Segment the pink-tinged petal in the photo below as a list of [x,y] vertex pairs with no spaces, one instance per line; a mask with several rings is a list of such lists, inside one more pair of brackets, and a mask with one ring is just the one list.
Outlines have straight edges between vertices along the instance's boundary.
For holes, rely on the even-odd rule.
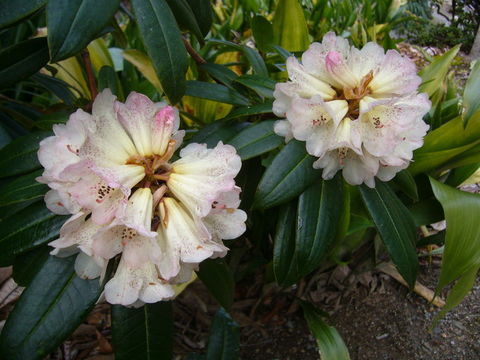
[[156,239],[142,236],[138,236],[128,239],[125,243],[122,256],[127,264],[131,267],[136,268],[140,267],[147,262],[158,263],[161,258],[161,251]]
[[403,56],[394,50],[388,50],[383,60],[369,85],[370,88],[375,96],[379,96],[406,95],[416,91],[421,82],[421,78],[417,74],[417,70],[414,62],[408,58]]
[[341,166],[335,151],[330,151],[320,158],[313,163],[313,168],[318,169],[323,169],[322,174],[322,179],[329,180],[333,178],[337,172],[337,171],[341,169]]
[[180,132],[181,136],[175,136],[177,133],[180,121],[178,109],[171,106],[163,106],[155,115],[154,120],[151,124],[152,150],[154,154],[163,155],[167,150],[170,139],[175,139],[177,148],[180,144],[183,137],[184,132]]
[[159,301],[163,301],[171,299],[175,297],[175,292],[172,286],[168,283],[157,280],[155,281],[151,281],[146,283],[143,287],[139,297],[142,302],[149,303],[154,303]]
[[334,148],[338,148],[345,147],[358,154],[362,156],[362,147],[361,149],[362,141],[361,133],[360,131],[358,122],[352,121],[348,118],[344,118],[340,123],[337,129],[336,129],[334,141],[335,145]]
[[96,125],[96,129],[89,132],[87,139],[84,144],[80,149],[79,154],[82,158],[88,159],[94,162],[101,167],[111,167],[125,164],[130,157],[137,155],[137,151],[132,141],[127,133],[118,120],[114,105],[116,97],[114,97],[109,89],[104,89],[96,98],[93,104],[92,114]]
[[293,135],[290,122],[287,120],[279,120],[275,122],[274,127],[274,132],[278,135],[284,137],[285,137],[285,142],[289,142],[293,137]]
[[174,284],[180,284],[189,282],[195,279],[195,275],[194,272],[199,270],[199,266],[198,264],[186,263],[181,263],[180,266],[180,270],[178,274],[173,278],[169,280],[169,283]]
[[408,167],[409,163],[406,160],[403,166],[392,166],[384,165],[380,164],[380,167],[378,172],[376,176],[381,180],[385,182],[392,180],[398,172]]
[[343,55],[335,50],[331,50],[333,51],[328,52],[325,58],[325,63],[326,69],[330,76],[331,82],[335,87],[340,88],[354,88],[358,85],[358,81],[355,75],[351,70],[348,65]]
[[165,279],[169,279],[177,275],[180,270],[180,262],[194,263],[198,263],[211,256],[216,252],[220,252],[224,251],[224,247],[212,240],[210,235],[205,227],[193,218],[184,207],[175,200],[171,198],[164,198],[159,207],[161,218],[160,226],[158,230],[159,234],[159,245],[162,252],[162,257],[158,265],[160,272]]
[[121,253],[123,249],[123,245],[122,238],[125,234],[125,227],[117,226],[113,227],[102,227],[100,231],[93,237],[92,248],[92,252],[96,257],[100,257],[106,259],[110,259]]
[[376,158],[369,155],[368,153],[364,152],[363,156],[352,154],[345,159],[343,168],[342,172],[343,176],[348,183],[352,185],[359,185],[364,183],[368,186],[374,185],[374,178],[378,171],[379,167],[379,160]]
[[[289,91],[290,84],[286,83],[278,83],[275,85],[275,89],[273,93],[274,99],[275,99],[273,103],[272,108],[273,113],[279,117],[285,117],[286,112],[289,108],[291,103],[292,97],[295,94],[288,95]],[[284,92],[283,89],[286,89],[287,93]]]
[[93,257],[88,255],[81,251],[76,257],[75,266],[75,271],[78,276],[83,279],[95,279],[101,275],[103,271],[103,267],[107,265],[104,261],[104,266],[100,266],[97,261]]
[[215,148],[211,149],[207,149],[206,145],[193,143],[181,150],[180,155],[181,158],[172,164],[172,172],[167,183],[169,190],[194,214],[201,217],[206,216],[210,211],[212,203],[220,193],[231,190],[235,185],[234,179],[240,170],[241,166],[241,160],[234,147],[219,142]]
[[44,198],[47,208],[54,213],[61,215],[73,214],[79,211],[80,207],[76,204],[72,202],[69,195],[64,192],[60,190],[51,190],[46,193]]
[[374,75],[377,73],[385,56],[384,49],[376,43],[369,42],[360,50],[352,48],[347,60],[349,68],[354,75],[358,85],[364,77],[371,73]]
[[152,237],[156,236],[156,233],[151,231],[151,227],[153,206],[153,197],[150,188],[142,188],[136,190],[130,198],[123,217],[120,218],[113,223],[118,224],[122,224],[135,230],[141,235]]
[[115,109],[119,120],[130,136],[134,143],[139,155],[146,156],[153,154],[152,147],[151,123],[153,123],[155,118],[156,106],[149,98],[144,95],[135,92],[131,92],[127,98],[125,104],[117,101],[115,103]]

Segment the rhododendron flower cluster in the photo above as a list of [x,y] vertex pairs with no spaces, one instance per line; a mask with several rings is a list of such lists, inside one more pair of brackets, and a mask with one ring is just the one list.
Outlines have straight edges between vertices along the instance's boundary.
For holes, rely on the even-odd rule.
[[246,213],[238,209],[240,189],[235,184],[234,179],[241,167],[241,160],[232,146],[219,143],[214,149],[207,149],[206,145],[192,143],[180,150],[178,160],[172,162],[172,156],[183,140],[184,131],[179,131],[179,117],[176,109],[163,103],[154,103],[141,94],[131,93],[125,103],[118,102],[107,88],[95,99],[91,115],[81,110],[73,113],[65,125],[54,125],[54,135],[41,141],[38,157],[45,170],[38,181],[48,184],[51,189],[45,197],[48,208],[57,214],[73,214],[61,229],[59,238],[50,243],[56,256],[69,256],[78,252],[75,265],[78,275],[84,278],[104,277],[109,259],[119,258],[115,273],[105,286],[105,297],[109,303],[126,305],[156,302],[176,296],[174,285],[190,281],[198,264],[207,258],[223,256],[228,252],[221,240],[239,237],[245,230]]
[[307,152],[317,158],[313,167],[323,169],[323,179],[331,179],[341,168],[345,180],[352,185],[364,184],[375,187],[375,176],[384,181],[392,179],[397,172],[407,167],[413,156],[413,150],[421,146],[428,127],[422,119],[432,106],[426,94],[418,94],[417,89],[422,79],[417,76],[415,63],[393,50],[384,51],[379,45],[369,42],[361,50],[350,46],[347,40],[331,32],[326,34],[321,43],[313,43],[302,56],[301,63],[294,57],[287,58],[288,82],[277,84],[274,93],[275,98],[273,109],[277,116],[287,118],[276,123],[275,132],[288,140],[292,138],[306,142]]

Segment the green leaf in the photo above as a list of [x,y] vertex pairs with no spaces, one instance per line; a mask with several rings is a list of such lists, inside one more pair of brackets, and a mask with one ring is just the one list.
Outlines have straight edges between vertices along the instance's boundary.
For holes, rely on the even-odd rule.
[[202,46],[204,43],[203,35],[196,18],[189,4],[186,0],[167,0],[167,2],[181,28],[189,29],[197,39]]
[[419,199],[417,186],[413,177],[408,170],[403,170],[396,174],[396,175],[392,181],[395,184],[409,197],[414,201],[418,201]]
[[172,311],[170,302],[159,302],[152,304],[146,304],[138,308],[129,308],[118,305],[112,306],[112,326],[113,344],[116,360],[169,360],[172,358],[173,338],[173,322]]
[[221,120],[226,120],[235,119],[248,116],[267,114],[272,113],[272,102],[268,102],[268,103],[252,105],[253,106],[243,107],[237,108],[233,110],[224,118]]
[[38,183],[35,179],[42,174],[43,170],[39,170],[29,174],[19,177],[0,188],[0,206],[10,205],[43,197],[48,190],[48,186],[44,184]]
[[439,282],[437,288],[438,293],[448,284],[459,278],[472,268],[480,266],[480,230],[478,226],[478,215],[480,212],[480,195],[464,192],[448,186],[430,178],[431,185],[435,196],[441,203],[445,213],[445,218],[447,225],[444,254],[442,260],[442,267]]
[[427,93],[429,96],[431,98],[444,88],[442,85],[446,81],[446,77],[448,73],[451,63],[460,49],[459,44],[440,56],[436,56],[432,62],[427,66],[422,69],[419,73],[422,79],[422,83],[417,91]]
[[249,104],[249,100],[235,90],[230,89],[225,86],[218,84],[203,82],[201,81],[191,80],[186,82],[186,89],[185,94],[194,97],[211,100],[224,103],[244,106]]
[[98,90],[101,91],[105,89],[105,88],[109,88],[114,95],[116,95],[119,101],[124,101],[124,96],[123,89],[119,79],[114,69],[110,66],[103,66],[100,70],[98,76]]
[[223,307],[228,310],[233,303],[235,284],[232,272],[223,259],[207,259],[200,264],[199,270],[197,273],[198,276],[214,297],[220,304]]
[[188,57],[183,43],[182,36],[178,27],[174,16],[165,0],[132,0],[132,5],[135,12],[140,32],[142,38],[148,54],[152,61],[163,89],[172,104],[177,103],[185,93],[185,76],[188,66]]
[[51,62],[57,62],[72,56],[84,49],[93,40],[100,35],[101,32],[115,13],[119,6],[120,0],[48,0],[47,7],[48,42],[50,51]]
[[217,81],[222,83],[228,87],[232,88],[232,83],[238,76],[237,74],[223,65],[212,63],[207,63],[199,65],[199,69],[206,71],[211,77]]
[[320,180],[312,185],[299,196],[297,207],[290,205],[281,210],[277,225],[277,231],[275,236],[273,266],[276,280],[282,286],[292,285],[302,277],[310,273],[318,267],[335,240],[342,209],[342,202],[337,200],[342,197],[343,186],[342,178],[340,174],[331,180]]
[[337,330],[324,322],[321,312],[312,305],[302,301],[302,308],[304,312],[304,316],[307,321],[310,330],[316,339],[319,350],[320,356],[322,360],[350,360],[349,352],[343,340]]
[[445,217],[444,213],[440,204],[434,197],[427,199],[423,200],[409,207],[410,212],[414,218],[415,226],[427,225],[438,222],[444,219]]
[[102,290],[98,279],[90,280],[83,280],[76,275],[74,268],[75,256],[67,258],[59,258],[51,256],[34,278],[29,286],[23,293],[14,309],[10,314],[1,335],[0,354],[2,358],[12,360],[41,360],[52,351],[74,331],[92,309]]
[[300,194],[321,175],[321,171],[313,168],[314,158],[306,153],[304,143],[294,140],[292,140],[280,151],[266,170],[259,184],[255,197],[254,208],[261,209],[266,209],[287,202]]
[[46,38],[37,38],[28,40],[15,44],[0,51],[0,88],[7,88],[19,81],[34,74],[47,64],[49,59],[47,43]]
[[442,317],[449,311],[461,303],[463,299],[467,296],[475,284],[480,267],[477,265],[466,271],[458,280],[455,284],[450,290],[447,297],[445,306],[442,309],[436,316],[433,322],[434,327]]
[[274,80],[256,75],[243,75],[243,76],[236,78],[234,81],[239,83],[251,89],[256,92],[260,96],[266,98],[273,98],[273,92],[276,84]]
[[40,164],[37,157],[37,153],[39,146],[39,142],[46,137],[53,134],[50,132],[33,132],[33,133],[20,137],[16,139],[0,150],[0,178],[9,176],[22,174],[39,168]]
[[464,106],[463,118],[465,126],[467,125],[469,120],[472,118],[473,114],[480,110],[480,61],[477,60],[474,66],[466,83],[463,95],[463,108]]
[[307,24],[302,7],[299,0],[279,0],[275,12],[273,20],[273,25],[274,43],[289,51],[293,51],[293,52],[306,50],[310,44]]
[[239,340],[240,336],[239,325],[235,323],[229,314],[222,308],[215,314],[210,331],[209,340],[206,357],[209,360],[235,360],[239,359],[239,353],[240,349]]
[[3,220],[0,227],[0,264],[6,264],[10,263],[16,255],[51,241],[58,237],[59,230],[68,217],[66,216],[59,216],[52,213],[46,208],[43,202],[38,202]]
[[386,183],[377,180],[375,188],[369,188],[364,185],[360,186],[360,191],[366,206],[370,214],[391,257],[399,272],[412,289],[414,287],[419,265],[415,247],[416,239],[416,230],[413,218],[408,210]]
[[46,0],[17,0],[13,1],[5,0],[0,2],[0,29],[9,26],[30,15],[45,5]]
[[229,144],[234,146],[242,160],[246,160],[265,153],[276,148],[284,142],[283,138],[276,135],[273,130],[273,126],[276,120],[266,120],[268,121],[263,121],[248,127],[229,140]]
[[210,0],[187,0],[195,16],[202,33],[205,37],[208,33],[212,25],[213,17]]
[[220,140],[226,143],[232,138],[240,131],[246,126],[248,126],[248,123],[242,123],[240,124],[227,121],[223,121],[219,120],[212,123],[203,128],[199,131],[190,139],[189,143],[205,143],[210,148],[215,147]]
[[53,249],[47,245],[44,245],[39,247],[25,253],[18,255],[15,259],[13,265],[13,272],[12,276],[16,283],[20,285],[25,287],[29,285],[35,276],[43,266],[48,259],[49,258],[49,254]]
[[256,44],[257,48],[265,52],[269,51],[270,46],[273,42],[274,35],[273,34],[273,29],[272,25],[265,17],[257,15],[257,16],[253,17],[251,24],[252,33]]

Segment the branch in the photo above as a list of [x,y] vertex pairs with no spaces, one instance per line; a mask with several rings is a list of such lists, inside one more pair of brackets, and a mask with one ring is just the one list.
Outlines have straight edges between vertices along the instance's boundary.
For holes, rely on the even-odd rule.
[[182,39],[183,41],[186,49],[187,51],[197,64],[204,64],[208,62],[199,54],[195,51],[187,39],[183,38]]
[[94,75],[93,73],[91,60],[90,57],[88,50],[84,49],[81,53],[87,75],[90,92],[92,101],[96,98],[97,94],[98,94]]

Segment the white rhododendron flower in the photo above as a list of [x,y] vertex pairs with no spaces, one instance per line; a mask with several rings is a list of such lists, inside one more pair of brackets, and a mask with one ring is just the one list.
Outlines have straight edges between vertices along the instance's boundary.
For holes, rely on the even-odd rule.
[[115,274],[105,285],[105,297],[109,303],[126,305],[156,302],[175,297],[174,285],[190,281],[199,263],[208,258],[223,256],[228,252],[221,240],[239,237],[245,230],[246,213],[238,209],[240,189],[235,184],[234,179],[241,167],[241,161],[234,148],[219,142],[215,148],[209,149],[203,144],[190,143],[180,151],[178,160],[172,161],[172,156],[181,143],[185,132],[179,130],[179,117],[176,109],[163,103],[154,103],[141,94],[131,93],[125,103],[118,102],[107,88],[95,99],[91,115],[81,110],[74,113],[65,125],[54,125],[54,135],[41,141],[38,157],[45,169],[38,181],[48,184],[51,189],[45,197],[47,208],[58,214],[73,214],[61,229],[59,238],[49,244],[55,248],[52,253],[58,256],[69,256],[78,252],[75,268],[79,276],[86,278],[104,277],[109,259],[120,258]]
[[379,45],[369,42],[361,49],[352,48],[347,40],[330,32],[323,39],[322,43],[313,43],[302,56],[301,63],[294,57],[287,58],[288,81],[275,86],[273,110],[277,116],[286,118],[275,123],[275,132],[288,141],[292,138],[306,142],[307,152],[318,158],[313,167],[323,169],[323,179],[330,179],[341,169],[346,181],[353,185],[365,184],[371,187],[375,186],[375,176],[384,181],[392,179],[397,172],[407,167],[413,156],[413,151],[421,146],[428,127],[422,119],[432,106],[426,94],[416,92],[421,80],[417,75],[415,63],[393,50],[384,51]]

